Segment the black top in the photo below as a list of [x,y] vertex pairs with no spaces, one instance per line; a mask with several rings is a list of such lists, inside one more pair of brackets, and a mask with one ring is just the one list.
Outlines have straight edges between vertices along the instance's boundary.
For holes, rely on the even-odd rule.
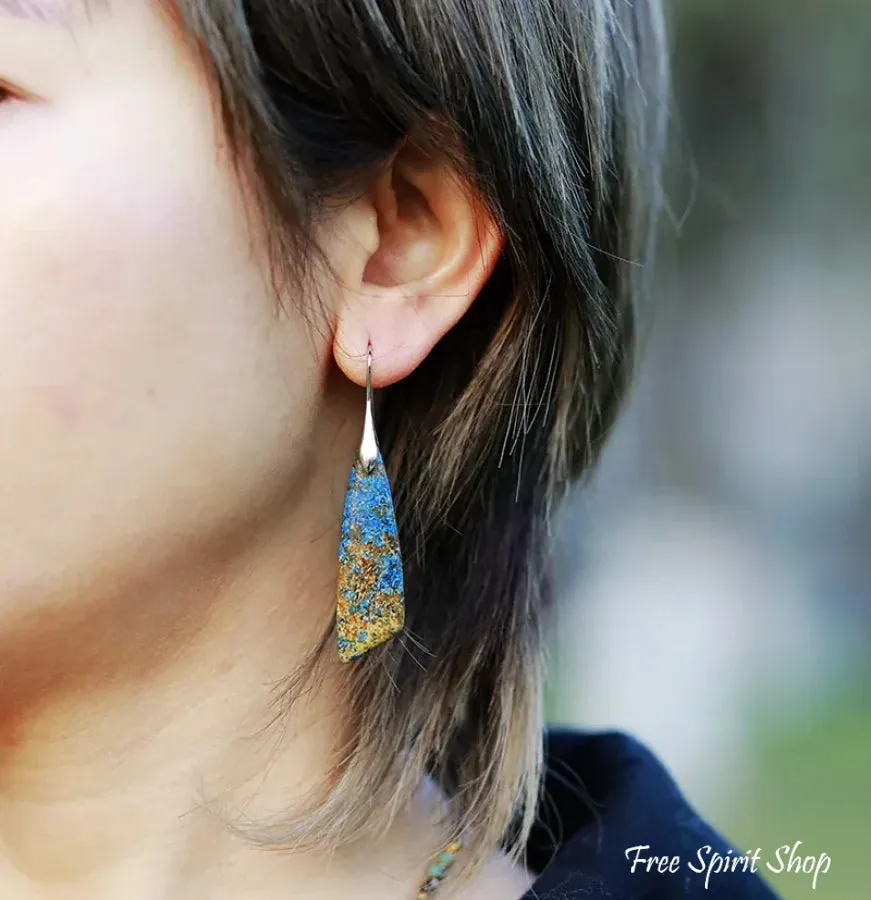
[[[706,900],[776,900],[777,896],[746,862],[739,866],[728,864],[718,874],[707,874],[713,853],[735,857],[741,855],[690,807],[664,766],[649,750],[632,738],[620,733],[587,733],[552,727],[546,734],[546,790],[539,805],[537,822],[527,847],[527,868],[540,875],[521,900]],[[666,859],[648,866],[644,861],[654,856]],[[632,872],[632,862],[641,859]]]

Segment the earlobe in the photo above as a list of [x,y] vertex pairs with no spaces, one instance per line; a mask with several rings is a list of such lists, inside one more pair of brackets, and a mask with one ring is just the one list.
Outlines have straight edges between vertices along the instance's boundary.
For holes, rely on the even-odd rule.
[[[349,310],[338,319],[334,342],[334,356],[339,367],[350,380],[363,387],[366,382],[367,352],[371,344],[373,362],[371,376],[373,388],[378,389],[399,381],[414,370],[453,323],[447,324],[443,314],[437,317],[429,316],[426,300],[413,297],[386,296],[391,292],[385,291],[357,314]],[[360,297],[354,306],[359,307]]]
[[383,387],[404,378],[418,366],[441,338],[462,318],[489,277],[503,248],[504,237],[492,216],[447,166],[422,165],[419,155],[407,163],[399,153],[390,172],[383,174],[367,195],[378,219],[378,248],[364,261],[355,284],[341,290],[334,340],[334,358],[349,380],[364,386],[368,346],[372,345],[372,387]]

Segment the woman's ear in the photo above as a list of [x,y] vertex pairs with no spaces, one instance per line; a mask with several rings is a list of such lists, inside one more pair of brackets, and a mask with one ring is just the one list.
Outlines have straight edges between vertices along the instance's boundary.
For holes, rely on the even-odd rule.
[[349,379],[362,385],[366,382],[367,348],[372,343],[372,386],[381,387],[404,378],[420,364],[442,336],[463,316],[490,275],[503,247],[503,235],[493,218],[449,164],[432,159],[406,142],[353,210],[347,227],[358,230],[353,243],[357,249],[345,265],[342,289],[338,301],[333,351],[336,362]]

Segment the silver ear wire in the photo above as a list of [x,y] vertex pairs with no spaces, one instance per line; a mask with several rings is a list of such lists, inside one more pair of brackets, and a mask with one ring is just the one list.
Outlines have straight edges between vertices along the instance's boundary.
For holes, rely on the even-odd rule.
[[367,366],[366,399],[364,428],[359,453],[360,461],[368,468],[377,460],[379,451],[375,434],[372,406],[371,369],[372,360],[371,342],[367,349]]

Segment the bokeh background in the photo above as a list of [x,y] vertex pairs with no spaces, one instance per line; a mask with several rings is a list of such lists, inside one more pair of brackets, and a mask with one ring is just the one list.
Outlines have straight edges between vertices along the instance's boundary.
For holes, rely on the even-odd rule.
[[833,863],[814,889],[807,874],[762,872],[783,899],[869,900],[871,893],[871,439],[871,2],[860,0],[667,0],[673,57],[674,105],[668,185],[669,211],[663,226],[653,294],[642,317],[637,387],[593,480],[574,495],[563,516],[557,559],[562,608],[551,659],[548,705],[550,721],[629,730],[660,754],[695,806],[742,850],[760,847],[769,860],[777,847],[801,841],[799,855],[828,854]]

